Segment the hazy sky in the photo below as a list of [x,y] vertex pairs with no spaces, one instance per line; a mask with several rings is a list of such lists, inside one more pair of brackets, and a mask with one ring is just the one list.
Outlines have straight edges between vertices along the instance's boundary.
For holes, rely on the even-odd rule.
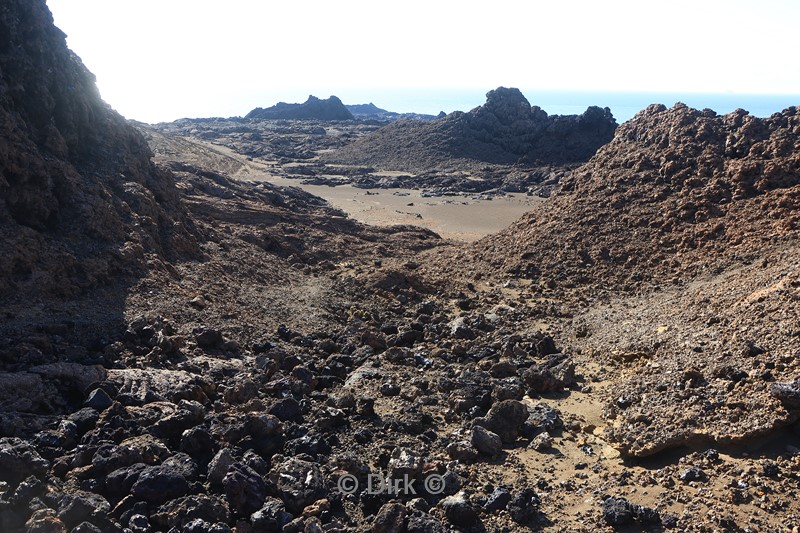
[[[800,0],[675,0],[656,2],[645,0],[494,0],[490,2],[407,0],[400,2],[309,0],[47,0],[58,26],[68,34],[68,44],[96,75],[103,98],[126,117],[151,122],[187,117],[243,115],[256,106],[266,107],[278,101],[298,102],[313,94],[324,98],[334,93],[347,103],[380,102],[380,92],[389,89],[479,89],[481,93],[501,85],[532,89],[604,90],[678,92],[800,93],[800,61],[796,60]],[[437,112],[408,103],[407,111]]]

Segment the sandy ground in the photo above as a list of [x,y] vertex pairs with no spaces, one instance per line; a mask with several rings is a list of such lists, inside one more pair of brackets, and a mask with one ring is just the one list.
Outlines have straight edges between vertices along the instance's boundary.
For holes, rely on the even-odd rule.
[[544,199],[523,194],[514,194],[488,200],[469,196],[423,197],[421,191],[406,189],[359,189],[349,185],[331,186],[302,184],[300,180],[275,175],[279,168],[277,162],[247,158],[227,147],[215,143],[182,137],[168,137],[148,129],[147,134],[158,160],[180,160],[217,171],[238,180],[267,181],[279,186],[294,186],[321,197],[353,218],[361,222],[374,225],[410,224],[430,229],[445,238],[468,242],[474,241],[507,227],[524,213],[532,210],[543,203]]
[[280,185],[295,186],[325,199],[335,207],[343,210],[351,217],[361,222],[374,225],[409,224],[428,228],[445,238],[470,242],[501,230],[542,202],[541,198],[518,194],[499,197],[492,200],[478,199],[466,196],[432,197],[423,197],[419,190],[399,189],[385,190],[381,189],[367,190],[345,185],[334,187],[319,185],[304,185],[295,180],[265,175],[264,180]]

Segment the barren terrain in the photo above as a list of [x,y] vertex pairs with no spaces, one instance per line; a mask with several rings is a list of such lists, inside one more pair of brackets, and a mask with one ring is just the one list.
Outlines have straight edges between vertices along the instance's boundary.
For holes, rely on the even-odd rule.
[[[151,126],[127,123],[99,99],[91,76],[68,50],[43,1],[13,0],[0,11],[0,128],[0,317],[0,532],[289,532],[714,531],[797,531],[800,527],[800,253],[800,116],[796,107],[762,120],[741,111],[722,116],[681,106],[651,106],[618,128],[601,110],[573,120],[543,117],[512,90],[492,91],[486,105],[465,118],[447,116],[415,126],[356,121],[206,119]],[[392,152],[403,128],[424,129],[442,150]],[[588,161],[534,161],[537,147],[548,153],[586,154]],[[566,150],[544,132],[568,133],[574,150]],[[526,157],[484,160],[499,149]],[[609,129],[616,129],[611,140],[585,153]],[[583,139],[586,124],[604,126]]]

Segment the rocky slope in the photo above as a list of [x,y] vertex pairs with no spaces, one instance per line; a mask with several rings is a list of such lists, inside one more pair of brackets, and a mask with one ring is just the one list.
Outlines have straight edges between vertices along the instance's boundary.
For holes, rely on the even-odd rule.
[[[613,141],[562,182],[560,193],[541,211],[528,214],[508,229],[446,259],[431,259],[431,265],[450,264],[480,277],[516,277],[531,280],[531,292],[576,309],[564,315],[572,319],[575,342],[591,358],[618,369],[612,394],[607,400],[608,437],[627,453],[644,456],[672,447],[707,442],[723,443],[740,442],[794,422],[799,412],[774,391],[772,381],[791,381],[797,376],[796,358],[800,318],[789,310],[796,305],[798,265],[796,261],[800,199],[800,115],[795,107],[761,120],[741,111],[722,116],[677,105],[673,109],[653,105],[619,128]],[[586,304],[601,298],[610,306]]]
[[281,102],[269,108],[255,108],[246,115],[245,119],[270,119],[303,120],[337,121],[344,120],[353,120],[353,115],[337,96],[331,96],[325,100],[310,95],[305,103],[299,104],[292,104]]
[[492,163],[512,163],[520,161],[528,165],[566,164],[583,162],[589,159],[599,147],[611,140],[617,124],[607,108],[590,107],[581,116],[551,116],[536,106],[532,107],[519,90],[501,87],[488,93],[486,104],[466,113],[456,112],[431,122],[399,121],[333,153],[326,159],[336,162],[367,165],[390,170],[422,171],[452,165],[453,159]]
[[562,181],[561,192],[546,213],[530,214],[499,235],[484,242],[478,253],[494,268],[533,278],[573,285],[595,283],[631,290],[658,276],[658,283],[712,269],[716,263],[755,256],[761,245],[794,239],[800,226],[798,203],[800,176],[800,116],[794,107],[763,120],[739,111],[720,117],[710,110],[698,111],[679,104],[670,110],[660,105],[651,106],[620,127],[613,141],[604,147],[586,164]]

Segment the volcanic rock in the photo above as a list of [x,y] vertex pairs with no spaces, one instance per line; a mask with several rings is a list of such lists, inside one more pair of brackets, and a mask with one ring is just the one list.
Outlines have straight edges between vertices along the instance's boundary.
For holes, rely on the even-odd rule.
[[6,438],[0,439],[0,480],[16,483],[30,475],[40,475],[46,472],[49,467],[49,462],[42,458],[36,450],[27,441],[17,438]]
[[262,477],[248,466],[237,463],[229,468],[222,482],[228,502],[232,511],[235,515],[244,515],[248,516],[261,508],[266,497],[266,486]]
[[475,426],[470,433],[470,442],[478,452],[482,453],[489,456],[497,456],[502,450],[502,446],[503,442],[500,436],[480,426]]
[[505,400],[493,404],[486,416],[475,420],[476,425],[482,426],[498,435],[504,443],[514,443],[518,437],[521,427],[527,421],[529,414],[527,406],[522,402],[515,400]]
[[[143,268],[145,252],[165,256],[195,252],[194,240],[171,176],[157,169],[150,160],[151,153],[142,136],[99,98],[94,77],[66,47],[64,34],[56,28],[44,1],[12,0],[0,14],[3,52],[0,56],[0,177],[0,252],[4,259],[0,265],[0,299],[6,301],[24,295],[29,300],[37,295],[58,299],[81,294],[93,287],[113,282],[112,271],[123,277]],[[97,313],[98,325],[103,323],[102,313]],[[78,320],[93,320],[89,315]]]
[[185,495],[189,487],[187,482],[183,475],[171,468],[162,466],[155,466],[144,469],[140,474],[130,490],[137,499],[151,503],[162,503],[179,497]]
[[453,159],[475,160],[492,163],[512,163],[522,158],[535,164],[554,164],[586,162],[599,147],[611,140],[617,125],[608,108],[589,107],[582,115],[562,116],[550,116],[538,107],[531,105],[518,89],[500,87],[487,93],[486,103],[466,113],[456,112],[433,121],[397,121],[325,157],[332,161],[419,172],[442,166]]
[[275,466],[269,476],[286,506],[288,511],[296,515],[301,513],[306,506],[318,500],[324,493],[324,481],[317,465],[301,459],[291,458]]
[[353,115],[337,96],[330,96],[326,101],[313,96],[309,96],[306,102],[301,104],[290,104],[281,102],[269,108],[255,108],[246,115],[245,119],[277,119],[306,120],[311,119],[325,121],[354,120]]
[[471,505],[467,496],[464,492],[459,492],[458,494],[444,498],[439,504],[446,516],[449,522],[460,527],[469,528],[475,525],[480,520],[477,512]]
[[405,519],[407,512],[406,508],[402,503],[395,502],[393,503],[388,503],[381,507],[374,520],[371,531],[373,533],[401,533],[404,531]]

